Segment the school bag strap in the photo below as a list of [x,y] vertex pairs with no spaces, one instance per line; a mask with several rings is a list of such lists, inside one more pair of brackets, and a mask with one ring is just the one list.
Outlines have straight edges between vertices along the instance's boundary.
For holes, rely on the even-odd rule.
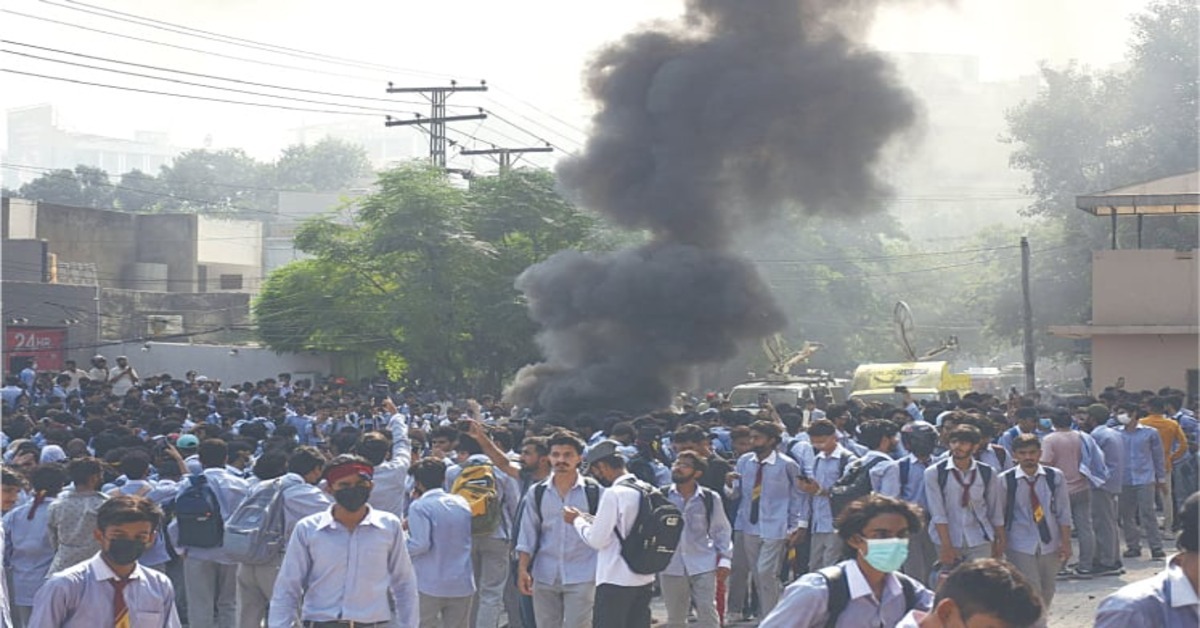
[[[828,595],[827,600],[827,617],[824,628],[835,628],[841,614],[849,604],[850,598],[849,586],[844,568],[839,565],[821,568],[818,572],[826,581]],[[916,608],[918,600],[917,588],[915,582],[903,573],[894,573],[900,582],[905,602],[905,611],[909,612]]]

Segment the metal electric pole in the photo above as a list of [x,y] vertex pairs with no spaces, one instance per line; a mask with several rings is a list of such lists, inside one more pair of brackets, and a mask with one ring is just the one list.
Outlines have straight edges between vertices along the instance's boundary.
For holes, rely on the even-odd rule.
[[1023,299],[1024,359],[1025,390],[1027,394],[1036,392],[1035,360],[1036,362],[1033,334],[1033,319],[1030,288],[1030,248],[1027,238],[1022,236],[1020,241],[1021,257],[1021,280]]
[[434,87],[394,87],[392,83],[388,83],[387,93],[420,93],[431,102],[431,112],[428,118],[418,115],[413,120],[399,120],[388,117],[385,123],[387,127],[407,125],[428,125],[430,136],[430,157],[433,165],[445,169],[447,144],[446,123],[451,122],[487,119],[487,115],[480,109],[478,114],[446,116],[446,102],[449,95],[456,92],[487,92],[488,88],[485,81],[477,86],[458,86],[455,80],[448,86]]
[[517,158],[526,153],[548,153],[553,151],[553,148],[548,145],[543,147],[507,148],[494,147],[490,149],[470,149],[462,150],[459,154],[466,156],[477,155],[484,155],[495,156],[499,165],[500,173],[504,174],[510,171],[513,163],[513,155],[517,155]]

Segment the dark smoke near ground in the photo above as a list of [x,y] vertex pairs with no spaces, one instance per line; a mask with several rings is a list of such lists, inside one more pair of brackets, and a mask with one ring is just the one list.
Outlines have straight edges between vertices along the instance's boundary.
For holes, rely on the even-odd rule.
[[565,250],[526,270],[515,283],[529,301],[532,318],[544,328],[537,338],[547,360],[520,370],[507,395],[512,402],[566,418],[581,411],[616,410],[640,412],[663,407],[699,364],[733,358],[738,342],[776,332],[787,323],[754,268],[726,251],[734,233],[797,205],[810,213],[857,214],[877,209],[889,190],[873,171],[886,143],[915,120],[914,102],[885,60],[856,41],[878,3],[865,0],[690,0],[680,25],[637,32],[601,51],[586,71],[586,89],[599,105],[589,140],[581,154],[562,161],[557,171],[562,184],[586,207],[602,212],[624,228],[649,230],[654,241],[638,249],[599,255]]

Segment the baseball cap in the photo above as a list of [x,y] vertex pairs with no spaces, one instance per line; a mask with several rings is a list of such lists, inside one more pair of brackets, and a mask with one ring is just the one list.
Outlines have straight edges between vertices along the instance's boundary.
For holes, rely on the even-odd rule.
[[617,441],[610,439],[606,439],[598,443],[589,449],[585,457],[584,462],[589,465],[601,460],[618,455],[622,445]]
[[183,449],[188,449],[198,447],[199,441],[195,435],[190,434],[186,434],[179,437],[176,442],[176,447]]

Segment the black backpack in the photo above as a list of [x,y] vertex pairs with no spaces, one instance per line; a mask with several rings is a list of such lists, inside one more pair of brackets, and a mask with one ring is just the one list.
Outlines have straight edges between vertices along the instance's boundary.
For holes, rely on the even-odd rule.
[[648,459],[640,455],[631,458],[627,465],[627,471],[642,481],[653,486],[657,486],[657,478],[653,463]]
[[641,497],[637,515],[627,537],[622,537],[618,529],[617,536],[621,543],[621,555],[632,572],[640,574],[654,574],[662,571],[668,566],[678,546],[683,530],[683,517],[678,507],[660,491],[635,480],[620,484],[640,491]]
[[[600,497],[600,489],[601,485],[595,480],[589,477],[583,477],[585,494],[588,505],[588,513],[592,515],[596,514]],[[534,492],[534,510],[540,524],[543,518],[541,507],[550,479],[548,478],[535,485]]]
[[189,485],[175,499],[174,507],[175,517],[177,521],[179,545],[183,547],[208,548],[220,547],[223,543],[224,523],[219,504],[215,493],[208,483],[208,478],[202,474],[196,474],[188,477]]
[[[1005,529],[1010,531],[1013,522],[1016,497],[1016,492],[1018,488],[1017,478],[1015,472],[1008,472],[1002,475],[1006,481],[1006,499],[1004,514]],[[1045,471],[1047,483],[1051,497],[1050,509],[1053,511],[1056,497],[1055,495],[1057,482],[1057,471],[1050,467],[1042,467]]]
[[835,521],[842,511],[856,500],[871,494],[872,488],[870,470],[879,463],[890,461],[888,457],[878,456],[864,464],[862,458],[850,463],[837,481],[830,489],[831,511]]
[[[839,617],[848,605],[850,600],[849,585],[843,568],[839,566],[821,568],[818,572],[826,580],[828,593],[827,608],[828,617],[825,624],[825,628],[835,628]],[[905,613],[915,609],[918,601],[917,587],[914,581],[904,574],[897,572],[893,574],[900,580],[905,601]]]

